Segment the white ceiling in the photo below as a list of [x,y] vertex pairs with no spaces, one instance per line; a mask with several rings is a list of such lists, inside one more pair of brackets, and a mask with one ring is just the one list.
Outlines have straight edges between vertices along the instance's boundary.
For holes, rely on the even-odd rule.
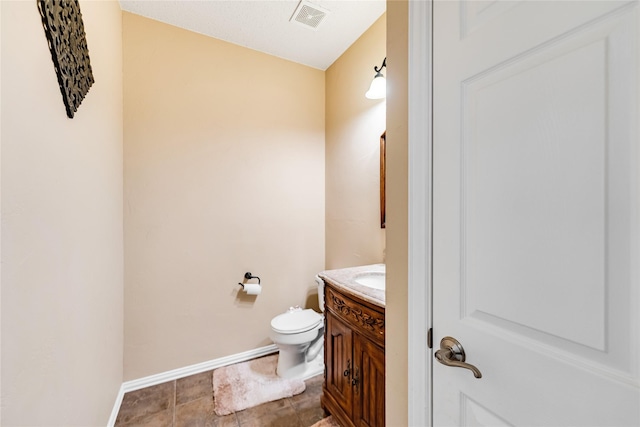
[[385,0],[309,0],[314,4],[331,11],[315,31],[290,20],[300,0],[119,0],[123,10],[216,38],[322,70],[326,69],[361,35],[384,13],[386,7]]

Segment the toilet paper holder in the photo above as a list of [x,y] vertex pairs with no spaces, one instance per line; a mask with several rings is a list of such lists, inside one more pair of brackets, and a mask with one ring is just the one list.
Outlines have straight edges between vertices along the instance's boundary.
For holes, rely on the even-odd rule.
[[[247,272],[243,275],[246,280],[257,279],[259,286],[261,283],[260,278],[257,276],[253,276],[251,272]],[[238,284],[244,288],[244,284],[239,282]]]

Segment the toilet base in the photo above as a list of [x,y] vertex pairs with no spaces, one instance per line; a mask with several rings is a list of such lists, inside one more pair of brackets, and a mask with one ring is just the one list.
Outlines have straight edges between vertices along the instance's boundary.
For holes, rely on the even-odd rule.
[[307,350],[300,351],[305,347],[293,346],[279,345],[279,354],[276,373],[279,377],[289,379],[300,379],[305,380],[324,372],[324,358],[323,351],[319,351],[316,357],[310,361],[306,361]]

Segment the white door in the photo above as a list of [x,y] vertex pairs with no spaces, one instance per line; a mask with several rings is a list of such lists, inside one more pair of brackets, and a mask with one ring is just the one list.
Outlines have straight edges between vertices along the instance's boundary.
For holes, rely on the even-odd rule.
[[466,351],[466,360],[483,374],[478,380],[470,370],[433,362],[433,425],[495,426],[640,426],[640,319],[640,112],[640,19],[638,2],[590,1],[434,1],[433,340],[434,352],[446,335],[456,338]]

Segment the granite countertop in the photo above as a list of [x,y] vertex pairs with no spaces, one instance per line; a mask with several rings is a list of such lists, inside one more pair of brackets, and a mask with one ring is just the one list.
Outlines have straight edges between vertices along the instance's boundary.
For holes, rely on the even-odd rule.
[[318,274],[323,280],[337,287],[346,293],[351,294],[357,297],[380,307],[385,307],[385,290],[374,289],[367,286],[361,285],[355,282],[355,277],[358,273],[369,272],[380,272],[385,273],[385,264],[373,264],[362,266],[323,271]]

